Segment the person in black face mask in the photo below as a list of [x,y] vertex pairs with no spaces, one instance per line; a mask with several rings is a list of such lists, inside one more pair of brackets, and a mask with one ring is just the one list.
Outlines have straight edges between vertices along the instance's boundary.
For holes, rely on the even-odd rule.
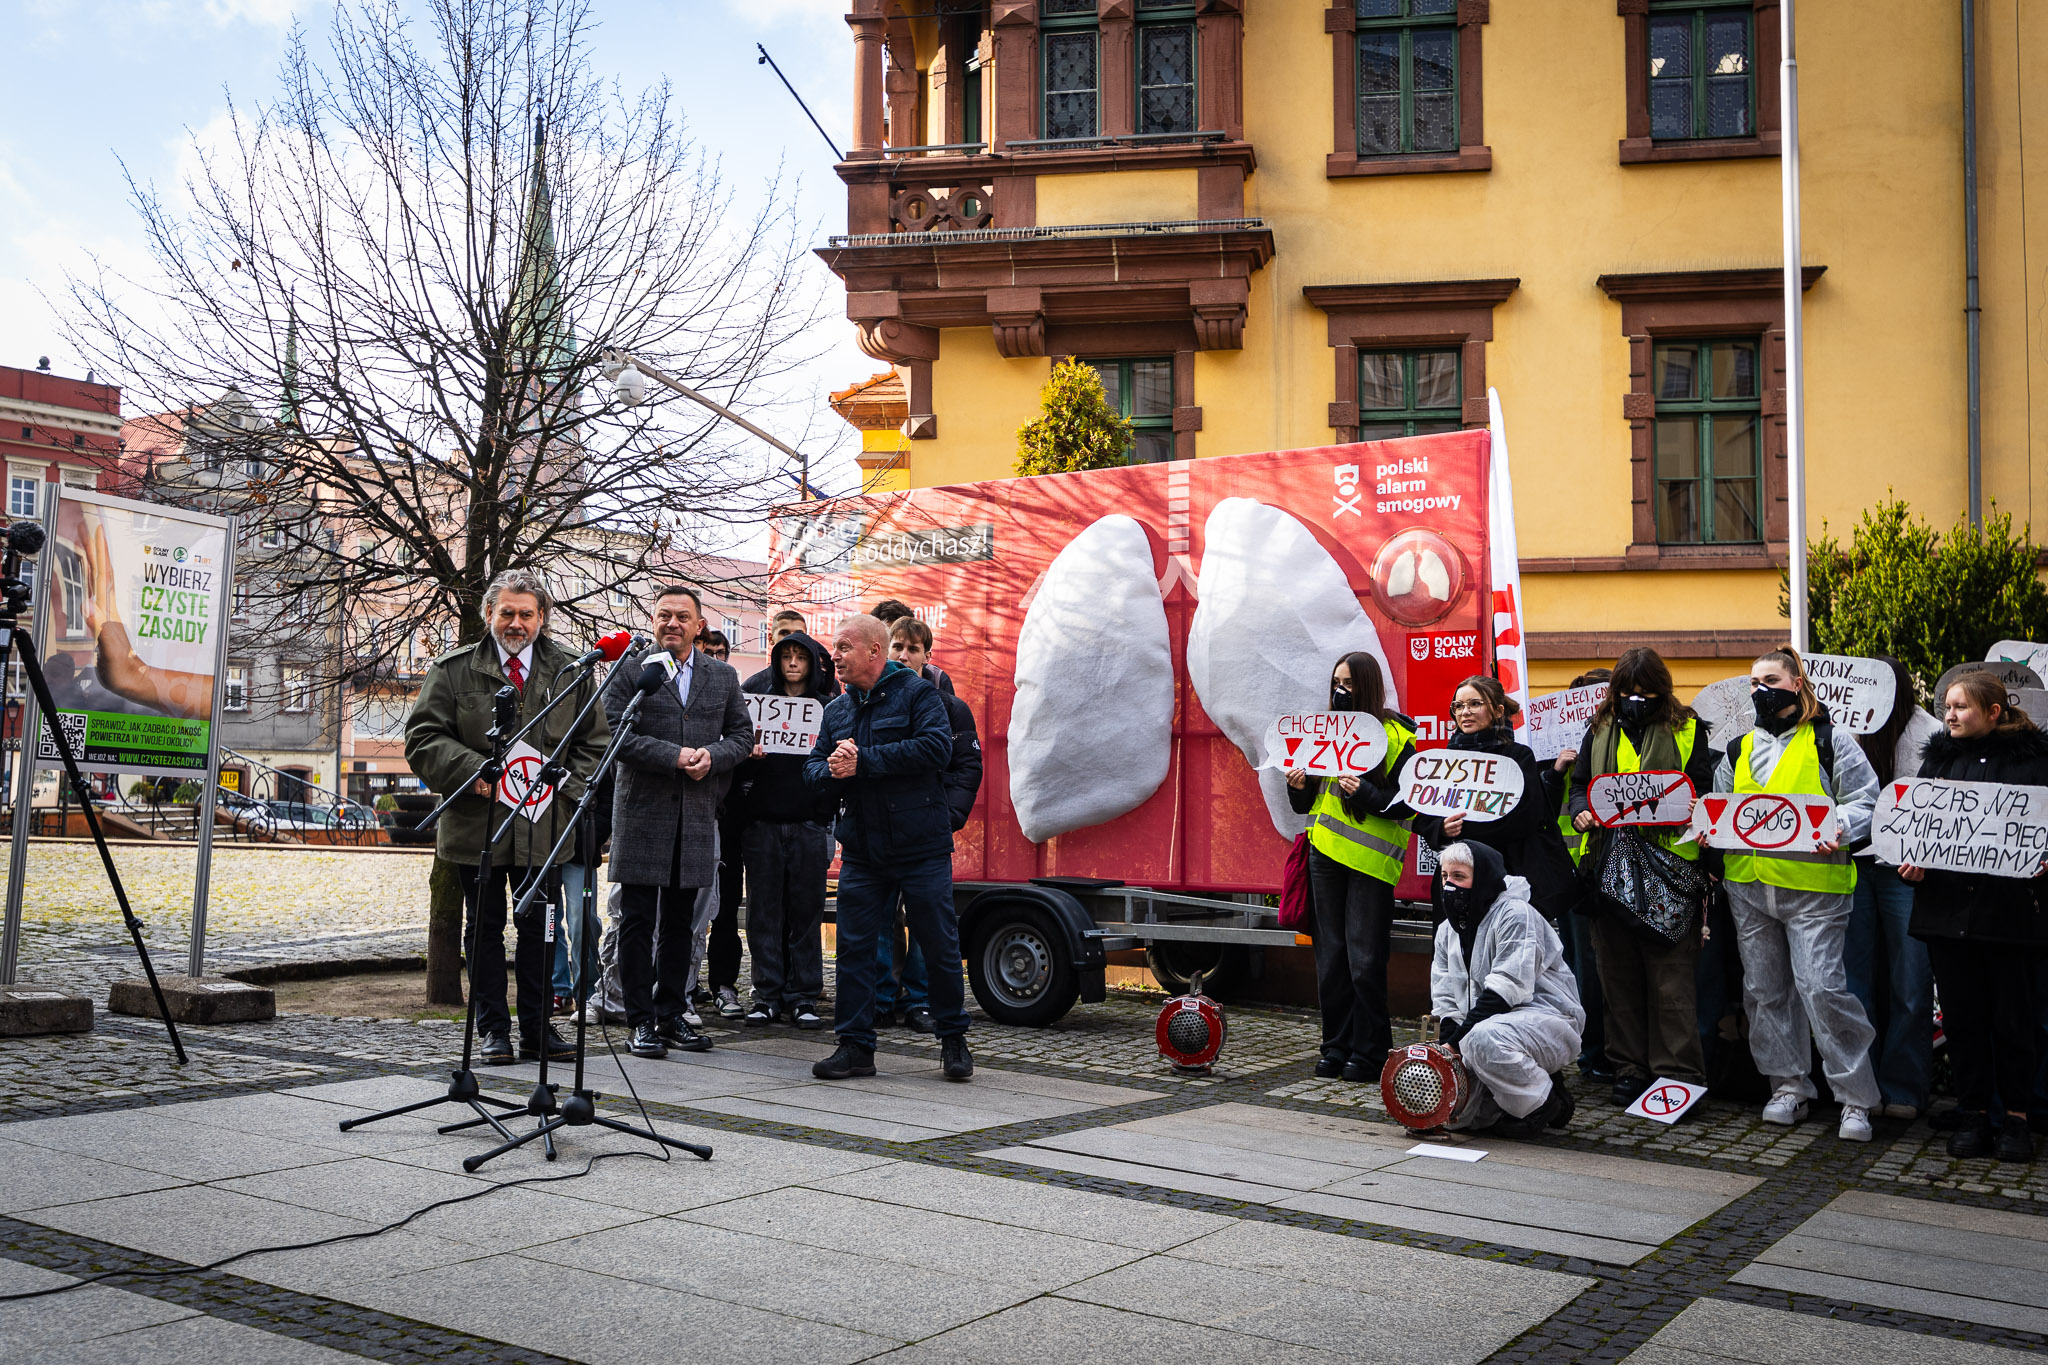
[[[1702,944],[1697,935],[1669,948],[1595,912],[1596,901],[1587,900],[1580,909],[1591,916],[1592,944],[1603,1004],[1607,1056],[1616,1073],[1610,1099],[1619,1106],[1631,1105],[1656,1077],[1705,1085],[1705,1062],[1697,1010],[1696,970]],[[1706,722],[1677,700],[1668,666],[1653,649],[1637,648],[1625,652],[1616,663],[1608,696],[1592,717],[1572,774],[1569,808],[1575,828],[1587,835],[1589,860],[1598,853],[1605,836],[1590,812],[1589,789],[1593,779],[1606,774],[1647,771],[1684,771],[1698,795],[1712,790],[1715,756]],[[1699,848],[1682,828],[1639,831],[1675,855],[1719,870],[1719,853]]]
[[1431,974],[1432,1012],[1444,1021],[1439,1039],[1459,1052],[1479,1089],[1452,1127],[1468,1129],[1493,1128],[1504,1136],[1534,1136],[1546,1128],[1564,1128],[1575,1105],[1557,1073],[1579,1052],[1585,1016],[1557,934],[1529,903],[1526,879],[1506,873],[1497,853],[1483,844],[1458,842],[1440,851],[1436,895],[1442,914],[1435,937]]

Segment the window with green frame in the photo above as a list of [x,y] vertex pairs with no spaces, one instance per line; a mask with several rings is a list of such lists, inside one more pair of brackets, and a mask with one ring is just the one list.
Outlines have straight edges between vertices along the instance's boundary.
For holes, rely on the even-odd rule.
[[1356,0],[1357,139],[1359,157],[1454,151],[1459,147],[1456,0]]
[[1136,131],[1141,134],[1190,133],[1196,131],[1196,30],[1194,0],[1139,0],[1136,17]]
[[1462,426],[1461,357],[1457,349],[1365,351],[1359,352],[1359,422],[1357,440],[1371,441],[1457,430]]
[[1753,8],[1748,4],[1733,7],[1651,0],[1648,35],[1651,136],[1657,140],[1754,136],[1755,117]]
[[1127,457],[1132,464],[1158,462],[1174,458],[1174,437],[1172,428],[1173,396],[1173,361],[1169,358],[1085,360],[1100,376],[1109,404],[1132,423],[1134,433]]
[[1099,52],[1095,0],[1040,0],[1043,109],[1041,138],[1094,138],[1099,132]]
[[1691,340],[1660,343],[1653,349],[1654,432],[1657,536],[1660,544],[1723,544],[1761,541],[1762,473],[1758,342],[1754,340]]

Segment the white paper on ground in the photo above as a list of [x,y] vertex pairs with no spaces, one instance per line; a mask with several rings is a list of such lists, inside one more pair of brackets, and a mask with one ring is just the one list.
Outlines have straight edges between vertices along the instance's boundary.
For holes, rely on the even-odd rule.
[[[1268,732],[1282,714],[1323,710],[1328,705],[1330,676],[1337,660],[1347,652],[1366,652],[1378,660],[1387,685],[1386,706],[1400,709],[1390,666],[1377,632],[1336,562],[1294,515],[1248,497],[1221,500],[1206,521],[1198,607],[1191,623],[1187,651],[1188,674],[1206,712],[1255,769],[1264,761]],[[1271,767],[1258,772],[1260,784],[1275,829],[1290,840],[1305,827],[1305,818],[1291,812],[1283,771]]]
[[1171,756],[1174,676],[1165,610],[1156,581],[1151,545],[1143,526],[1127,515],[1111,515],[1092,523],[1062,550],[1043,574],[1020,630],[1008,750],[1010,798],[1023,834],[1034,843],[1115,818],[1143,804],[1166,777]]
[[1425,1143],[1421,1143],[1407,1149],[1408,1154],[1467,1162],[1477,1162],[1487,1155],[1487,1151],[1460,1147]]
[[1665,1124],[1672,1124],[1707,1094],[1706,1087],[1660,1077],[1624,1112],[1629,1115]]

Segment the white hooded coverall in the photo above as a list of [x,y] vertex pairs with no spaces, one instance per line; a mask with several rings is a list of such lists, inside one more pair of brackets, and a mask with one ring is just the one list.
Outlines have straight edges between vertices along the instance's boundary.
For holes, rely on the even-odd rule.
[[1480,921],[1469,965],[1457,931],[1447,918],[1437,926],[1431,975],[1432,1012],[1439,1018],[1465,1018],[1483,991],[1491,989],[1513,1008],[1484,1020],[1455,1044],[1477,1086],[1477,1094],[1450,1128],[1485,1127],[1506,1115],[1520,1119],[1536,1111],[1550,1094],[1550,1076],[1578,1056],[1585,1019],[1574,975],[1565,963],[1558,935],[1529,902],[1530,888],[1525,878],[1509,875],[1504,890]]

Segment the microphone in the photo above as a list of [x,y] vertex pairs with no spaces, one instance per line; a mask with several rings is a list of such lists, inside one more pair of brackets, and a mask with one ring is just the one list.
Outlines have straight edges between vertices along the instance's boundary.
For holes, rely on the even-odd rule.
[[645,662],[635,689],[642,694],[650,694],[665,684],[673,676],[676,665],[672,656],[665,651],[649,656]]
[[519,692],[508,683],[493,694],[494,714],[494,723],[499,730],[508,731],[514,728],[517,722]]
[[599,637],[593,648],[585,653],[575,661],[574,668],[601,661],[616,662],[638,644],[648,643],[645,639],[628,630],[621,629]]

